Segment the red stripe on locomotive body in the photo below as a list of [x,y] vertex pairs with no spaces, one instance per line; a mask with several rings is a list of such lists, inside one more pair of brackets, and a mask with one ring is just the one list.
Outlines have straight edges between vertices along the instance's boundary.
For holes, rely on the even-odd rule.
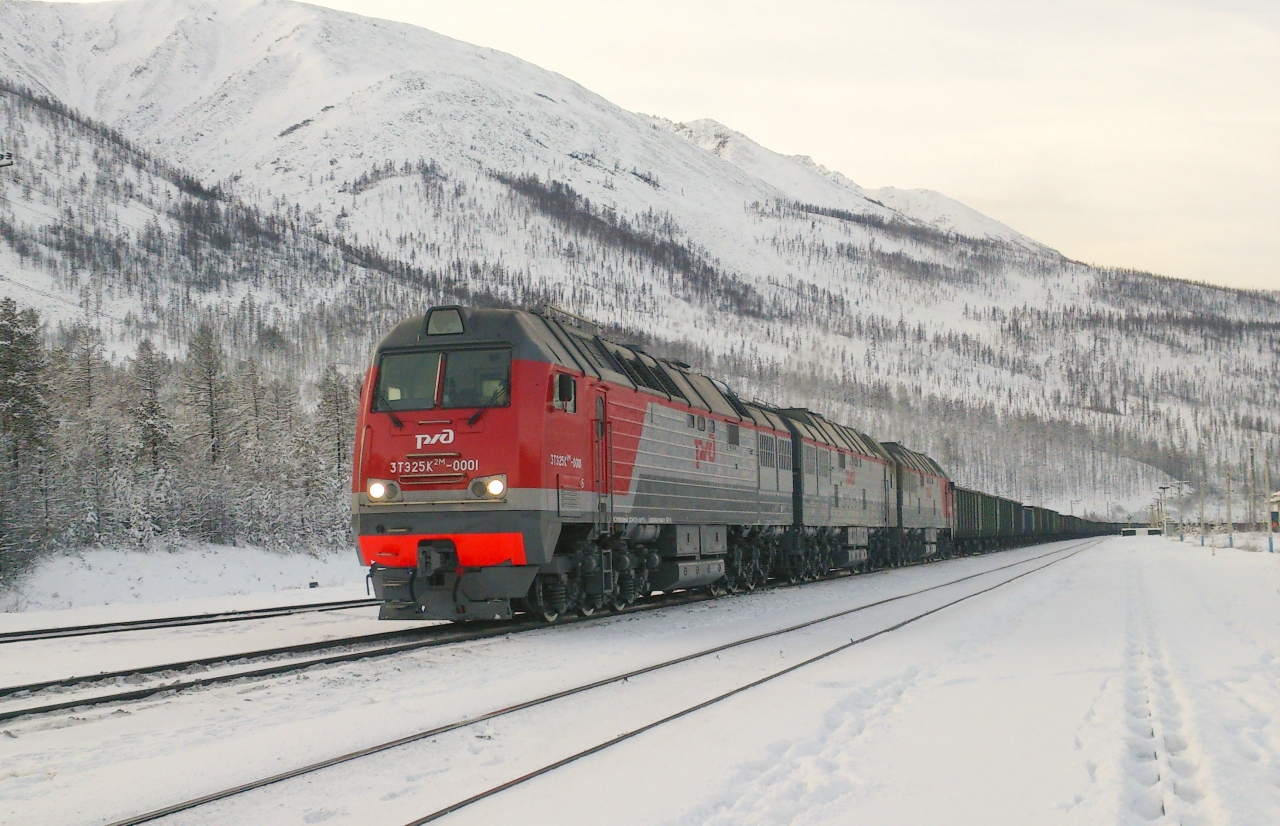
[[365,565],[379,565],[387,567],[415,567],[418,563],[419,542],[445,540],[452,542],[456,550],[459,568],[478,567],[507,564],[526,565],[523,535],[517,532],[503,533],[430,534],[400,535],[368,535],[358,537],[360,555]]
[[351,492],[355,494],[364,490],[365,478],[362,472],[365,462],[366,451],[372,446],[373,432],[368,420],[368,412],[372,406],[372,398],[377,375],[377,366],[371,366],[366,372],[360,395],[356,429],[357,437],[354,444],[353,468]]

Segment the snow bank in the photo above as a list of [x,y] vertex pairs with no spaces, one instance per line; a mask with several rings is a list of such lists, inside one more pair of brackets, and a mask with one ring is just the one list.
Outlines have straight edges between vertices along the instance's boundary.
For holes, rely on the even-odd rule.
[[[1183,544],[1192,544],[1223,549],[1231,547],[1237,550],[1252,552],[1280,552],[1280,534],[1271,534],[1264,532],[1251,532],[1237,531],[1230,535],[1224,532],[1212,532],[1207,534],[1202,544],[1198,528],[1194,525],[1187,525],[1181,535]],[[1168,538],[1175,542],[1179,541],[1179,532],[1176,524],[1170,524]]]
[[[304,602],[363,595],[364,568],[357,563],[352,550],[329,550],[306,554],[285,554],[252,547],[235,547],[206,544],[189,544],[166,551],[146,552],[127,549],[90,549],[44,560],[16,586],[0,591],[0,612],[55,610],[118,604],[133,604],[294,591]],[[344,591],[341,596],[333,597],[335,587]],[[311,589],[313,581],[324,593]]]

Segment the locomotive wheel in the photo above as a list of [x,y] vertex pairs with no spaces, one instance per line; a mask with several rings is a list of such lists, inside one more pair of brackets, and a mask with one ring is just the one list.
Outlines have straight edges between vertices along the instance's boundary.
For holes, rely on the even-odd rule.
[[597,611],[598,606],[592,601],[582,601],[578,607],[577,611],[580,616],[585,617],[593,616]]
[[557,612],[549,609],[544,608],[536,610],[535,614],[544,622],[550,624],[555,624],[561,615]]

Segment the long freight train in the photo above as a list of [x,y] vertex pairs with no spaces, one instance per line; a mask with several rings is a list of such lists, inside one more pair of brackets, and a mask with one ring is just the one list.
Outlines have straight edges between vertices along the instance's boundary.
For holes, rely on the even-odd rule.
[[740,399],[722,382],[695,372],[686,364],[601,338],[588,322],[557,311],[482,310],[442,306],[399,324],[379,345],[360,396],[351,503],[359,553],[387,619],[502,619],[524,610],[551,620],[568,611],[589,614],[604,607],[621,608],[655,591],[706,587],[721,593],[751,590],[771,579],[812,580],[836,570],[894,566],[937,557],[1116,531],[1115,525],[1093,522],[956,487],[935,460],[897,443],[883,443],[809,410],[779,408]]

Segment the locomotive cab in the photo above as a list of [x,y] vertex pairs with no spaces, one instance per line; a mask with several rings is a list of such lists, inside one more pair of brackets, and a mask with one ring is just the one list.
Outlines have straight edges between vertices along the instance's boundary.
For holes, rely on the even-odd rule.
[[353,526],[361,562],[368,567],[376,596],[383,601],[382,618],[499,619],[511,617],[513,600],[526,595],[540,567],[551,559],[561,527],[554,509],[548,509],[545,448],[587,437],[586,418],[576,415],[578,377],[559,365],[517,313],[442,307],[397,326],[377,348],[361,397],[352,490]]

